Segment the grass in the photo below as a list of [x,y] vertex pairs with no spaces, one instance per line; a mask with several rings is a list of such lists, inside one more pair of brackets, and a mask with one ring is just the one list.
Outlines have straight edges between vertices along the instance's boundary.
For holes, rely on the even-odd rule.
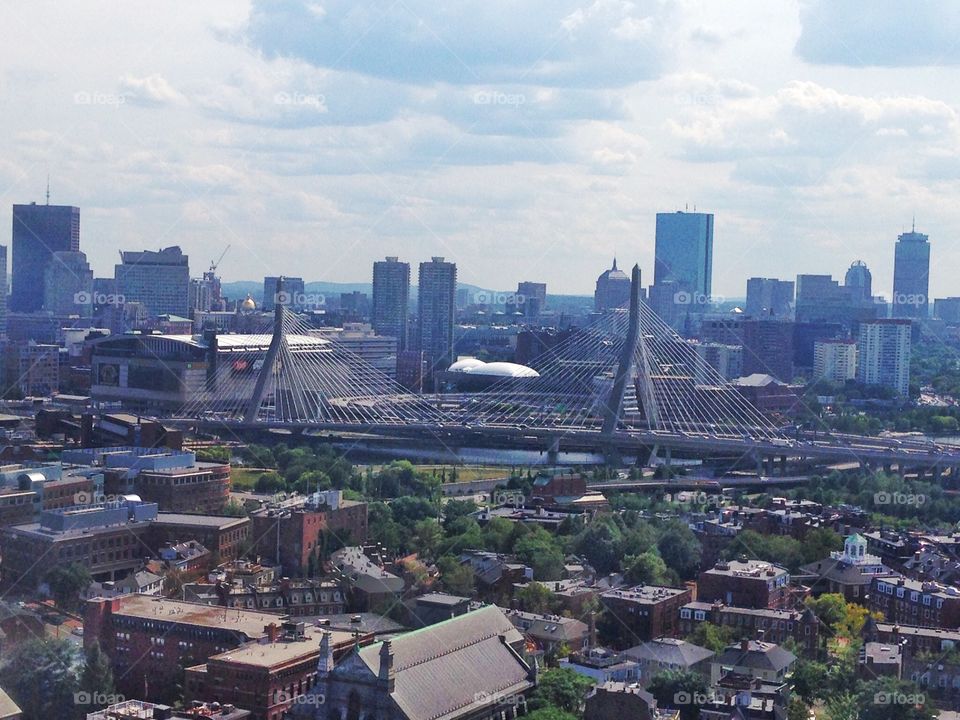
[[233,466],[231,470],[232,489],[237,491],[248,490],[252,490],[256,482],[264,472],[269,472],[262,469],[251,469]]

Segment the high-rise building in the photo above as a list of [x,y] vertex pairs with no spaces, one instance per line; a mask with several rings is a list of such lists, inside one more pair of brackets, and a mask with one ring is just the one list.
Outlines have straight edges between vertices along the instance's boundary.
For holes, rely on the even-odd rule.
[[7,328],[8,302],[8,265],[7,246],[0,244],[0,339],[6,338]]
[[628,307],[630,302],[631,280],[624,272],[618,269],[616,259],[614,258],[612,267],[601,274],[596,281],[595,294],[595,311],[602,312],[609,310]]
[[894,282],[893,287],[893,316],[924,319],[928,318],[930,248],[928,235],[915,232],[915,226],[910,232],[899,235],[895,248]]
[[54,251],[80,251],[80,212],[77,206],[39,205],[32,203],[28,205],[13,205],[12,262],[12,288],[9,308],[15,312],[38,312],[43,308],[45,280],[44,273]]
[[870,385],[877,385],[893,388],[899,395],[906,396],[909,391],[911,344],[911,319],[879,319],[860,324],[857,349],[858,357],[858,366],[857,377],[859,382]]
[[59,251],[53,254],[45,269],[43,309],[56,315],[78,315],[82,318],[92,317],[93,303],[93,272],[83,252]]
[[378,335],[396,338],[398,351],[407,350],[410,279],[410,267],[408,263],[399,261],[396,256],[388,256],[385,260],[375,262],[373,268],[373,293],[371,315],[371,323],[374,330]]
[[936,298],[934,304],[934,317],[944,321],[949,324],[955,324],[960,323],[960,297]]
[[699,301],[690,305],[708,305],[712,290],[712,265],[714,218],[713,214],[678,211],[674,213],[657,213],[656,218],[655,261],[654,284],[668,281],[678,282],[681,291],[689,293]]
[[528,318],[536,318],[546,309],[546,284],[527,281],[521,281],[518,285],[516,297],[514,304],[523,315]]
[[793,322],[774,319],[756,319],[743,321],[743,344],[742,363],[744,376],[759,373],[770,375],[785,383],[791,382],[794,376],[793,355]]
[[427,373],[431,378],[435,372],[445,370],[454,360],[454,329],[456,282],[456,264],[445,261],[443,257],[433,257],[430,262],[423,262],[419,264],[418,315],[419,343],[417,350],[422,351],[427,367]]
[[856,377],[857,363],[857,342],[852,339],[832,339],[828,340],[816,340],[814,348],[814,380],[822,379],[841,384]]
[[844,286],[848,291],[853,302],[861,304],[872,302],[872,274],[866,264],[860,260],[856,260],[845,273]]
[[790,318],[792,314],[792,307],[794,299],[794,282],[770,278],[753,277],[747,280],[746,306],[744,311],[752,317],[757,318],[767,317]]
[[[308,299],[305,292],[305,284],[303,278],[284,276],[280,299],[285,306],[297,311],[304,309]],[[263,298],[262,309],[266,312],[274,311],[277,300],[277,276],[265,276],[263,283]],[[311,303],[315,305],[320,303]]]
[[188,258],[177,245],[157,251],[121,251],[121,264],[115,265],[115,276],[117,291],[124,303],[143,303],[149,315],[173,314],[188,318],[190,313],[189,300],[190,280]]

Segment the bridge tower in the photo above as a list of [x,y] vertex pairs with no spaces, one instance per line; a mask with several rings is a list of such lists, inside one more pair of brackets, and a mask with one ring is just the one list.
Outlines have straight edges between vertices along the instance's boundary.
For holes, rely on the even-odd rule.
[[261,369],[257,377],[255,386],[243,419],[244,424],[252,424],[256,422],[264,397],[268,381],[275,369],[277,357],[285,341],[284,330],[284,318],[285,306],[282,293],[283,289],[284,277],[277,277],[275,294],[274,325],[270,344]]

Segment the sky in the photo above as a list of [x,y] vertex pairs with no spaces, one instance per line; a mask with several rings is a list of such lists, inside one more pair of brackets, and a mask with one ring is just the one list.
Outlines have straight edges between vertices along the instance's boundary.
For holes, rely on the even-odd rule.
[[645,285],[652,281],[655,214],[686,208],[715,213],[713,294],[742,298],[748,276],[792,278],[799,273],[843,274],[853,260],[863,259],[873,272],[875,294],[891,292],[894,241],[912,222],[932,240],[931,296],[959,295],[960,179],[960,4],[947,0],[906,3],[896,0],[582,0],[458,0],[214,0],[153,3],[30,0],[0,4],[0,192],[0,227],[11,227],[11,204],[43,200],[49,174],[52,203],[81,207],[81,244],[97,276],[111,276],[119,251],[181,245],[197,276],[230,245],[218,271],[226,282],[283,274],[324,281],[369,282],[373,261],[392,254],[415,264],[438,255],[457,262],[460,281],[508,291],[520,280],[546,281],[550,293],[588,294],[614,255],[621,267],[640,263]]

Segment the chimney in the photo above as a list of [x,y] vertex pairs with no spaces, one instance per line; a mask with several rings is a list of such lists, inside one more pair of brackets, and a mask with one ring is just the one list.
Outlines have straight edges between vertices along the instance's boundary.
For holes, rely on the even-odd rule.
[[383,640],[379,653],[380,665],[378,679],[380,684],[385,687],[387,693],[393,693],[395,685],[394,656],[391,640]]
[[324,677],[331,672],[334,666],[334,661],[333,650],[331,642],[331,633],[328,631],[323,631],[320,645],[320,650],[317,669],[318,677]]
[[597,643],[596,630],[596,613],[592,610],[589,614],[588,624],[589,628],[589,647],[591,648],[595,647]]
[[280,635],[280,626],[272,621],[271,623],[265,626],[264,630],[269,640],[269,642],[274,643],[277,641]]
[[750,642],[748,638],[744,638],[742,639],[741,640],[741,650],[746,653],[749,649],[749,642]]

